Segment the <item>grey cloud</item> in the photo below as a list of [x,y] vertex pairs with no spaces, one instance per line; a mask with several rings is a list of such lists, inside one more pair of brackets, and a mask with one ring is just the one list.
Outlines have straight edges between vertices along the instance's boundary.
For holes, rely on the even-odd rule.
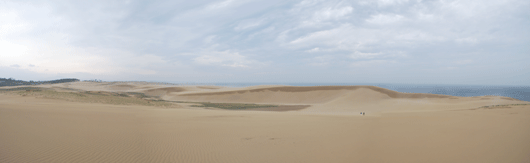
[[[334,0],[322,1],[315,0],[291,1],[272,0],[268,1],[227,0],[207,1],[159,1],[111,1],[27,2],[40,11],[49,13],[49,18],[33,15],[35,20],[52,20],[45,28],[28,33],[25,37],[36,37],[37,33],[63,33],[66,37],[58,37],[54,39],[67,38],[72,46],[84,48],[97,48],[123,51],[127,54],[109,54],[111,60],[119,62],[120,58],[142,58],[147,55],[153,61],[135,68],[160,74],[172,74],[166,69],[188,71],[198,74],[208,74],[221,73],[227,76],[233,75],[234,80],[241,79],[246,75],[261,72],[282,71],[292,71],[284,73],[298,73],[298,71],[314,71],[322,74],[329,73],[358,74],[358,78],[340,79],[353,81],[369,75],[355,72],[362,67],[371,67],[370,72],[383,76],[390,76],[406,81],[406,77],[392,76],[391,71],[377,68],[382,65],[397,70],[429,76],[437,73],[449,75],[444,68],[459,66],[467,68],[463,73],[451,75],[462,79],[480,76],[472,74],[488,73],[491,69],[497,69],[505,74],[516,73],[510,66],[521,67],[526,74],[530,71],[520,60],[529,60],[530,31],[526,29],[530,24],[530,14],[527,10],[530,6],[530,2],[522,0],[497,1],[491,0],[482,1],[474,0],[465,1],[413,0],[345,1]],[[119,63],[124,70],[138,64]],[[495,79],[498,84],[509,80]],[[528,77],[517,81],[530,81]],[[129,62],[142,62],[137,59],[133,59]],[[218,66],[217,70],[212,70],[211,66]],[[279,76],[278,80],[288,79]],[[25,16],[32,17],[31,12]],[[473,75],[462,75],[467,72]],[[46,9],[38,9],[44,5]],[[324,72],[323,67],[329,67]],[[482,66],[489,63],[489,67]]]

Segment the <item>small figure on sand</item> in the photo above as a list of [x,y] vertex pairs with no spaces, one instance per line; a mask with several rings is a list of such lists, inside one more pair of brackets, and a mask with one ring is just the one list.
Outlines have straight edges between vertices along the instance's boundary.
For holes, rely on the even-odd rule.
[[362,112],[363,117],[365,114],[365,112]]

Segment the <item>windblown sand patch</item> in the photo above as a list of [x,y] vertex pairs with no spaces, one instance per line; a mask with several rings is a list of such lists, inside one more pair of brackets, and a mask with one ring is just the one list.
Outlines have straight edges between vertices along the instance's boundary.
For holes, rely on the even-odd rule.
[[195,105],[191,105],[189,106],[195,107],[199,107],[211,109],[221,109],[228,110],[247,111],[292,111],[304,109],[310,106],[308,105],[281,105],[259,104],[237,103],[215,103],[204,102],[200,103],[196,103]]
[[118,85],[110,85],[109,88],[110,90],[121,91],[129,91],[135,89],[133,88],[137,88],[135,86],[126,84],[120,84]]
[[219,89],[222,87],[212,86],[197,86],[197,88],[204,89]]
[[175,92],[182,92],[186,90],[186,89],[179,87],[164,87],[166,88],[162,88],[150,89],[143,92],[146,94],[152,96],[157,96],[159,97],[164,96],[170,93]]
[[257,108],[249,109],[247,110],[256,111],[276,111],[280,112],[289,111],[295,111],[304,109],[310,107],[310,105],[280,105],[276,107],[264,108]]

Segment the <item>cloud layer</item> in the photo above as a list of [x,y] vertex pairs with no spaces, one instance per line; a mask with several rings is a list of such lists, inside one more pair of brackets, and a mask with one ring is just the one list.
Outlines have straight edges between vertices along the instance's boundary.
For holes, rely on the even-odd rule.
[[469,0],[412,0],[344,1],[326,0],[282,1],[278,0],[260,1],[236,0],[200,1],[111,1],[70,2],[56,1],[2,1],[0,7],[0,68],[1,76],[35,80],[60,77],[97,78],[108,80],[138,80],[212,82],[323,82],[473,84],[529,85],[530,81],[530,70],[528,62],[530,58],[530,11],[530,2],[523,0],[487,1]]

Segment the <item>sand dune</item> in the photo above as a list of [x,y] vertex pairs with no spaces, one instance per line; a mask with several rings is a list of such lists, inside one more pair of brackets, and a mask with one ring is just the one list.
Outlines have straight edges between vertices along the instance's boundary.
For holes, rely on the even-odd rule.
[[204,92],[198,93],[184,93],[165,97],[166,99],[182,101],[221,102],[252,103],[257,103],[303,105],[312,105],[308,109],[304,109],[303,112],[324,113],[355,114],[360,112],[377,113],[384,112],[430,110],[450,110],[474,108],[489,105],[497,105],[519,103],[528,103],[511,98],[494,96],[477,98],[469,97],[458,97],[445,95],[410,93],[402,93],[374,86],[330,86],[308,87],[279,86],[262,88],[227,91]]
[[[431,94],[409,93],[402,93],[374,86],[331,86],[305,87],[284,86],[280,87],[272,87],[264,88],[229,91],[206,92],[196,93],[190,93],[180,94],[174,98],[189,100],[208,101],[247,102],[257,102],[280,103],[293,103],[297,104],[301,103],[305,104],[312,103],[321,103],[331,101],[337,98],[345,96],[358,95],[355,97],[351,96],[353,100],[357,100],[359,102],[366,102],[379,99],[402,98],[410,99],[431,98],[457,98],[452,96]],[[359,100],[359,98],[363,98],[365,100]]]
[[275,87],[274,86],[270,87],[235,91],[227,91],[221,92],[203,93],[187,94],[184,96],[195,96],[216,95],[237,94],[259,92],[264,92],[268,91],[277,92],[303,92],[326,91],[330,91],[351,90],[355,90],[364,88],[365,89],[369,89],[373,91],[381,93],[393,98],[448,98],[452,96],[444,95],[430,94],[422,93],[402,93],[390,90],[383,88],[372,86],[312,86],[308,87],[288,86],[277,86]]
[[[74,94],[77,88],[88,95],[65,99],[41,96],[44,92],[23,91],[19,93],[0,92],[0,162],[157,162],[313,162],[395,162],[399,163],[446,162],[494,163],[499,162],[530,163],[530,106],[530,102],[495,96],[469,97],[459,97],[425,94],[406,94],[369,86],[327,87],[303,87],[267,86],[244,88],[225,88],[211,89],[198,86],[173,86],[126,83],[127,91],[151,93],[165,99],[198,101],[312,105],[302,110],[286,107],[287,112],[261,111],[232,111],[190,107],[190,103],[178,103],[179,107],[156,107],[144,99],[137,103],[121,103],[137,98],[121,96],[125,91],[114,88],[125,83],[88,83],[79,82],[66,85],[53,85],[43,86],[52,89],[74,90],[57,95]],[[358,116],[360,110],[367,112],[367,116]],[[107,103],[98,103],[98,98],[105,98]],[[90,97],[89,102],[78,99]]]
[[164,96],[170,93],[175,92],[182,92],[186,90],[186,89],[179,87],[164,87],[166,88],[161,88],[151,89],[144,91],[145,94],[153,96]]
[[131,90],[135,88],[135,86],[126,84],[121,84],[117,85],[112,85],[108,87],[110,91],[111,90],[124,91],[126,91]]
[[204,89],[219,89],[223,87],[213,86],[197,86],[197,88]]

